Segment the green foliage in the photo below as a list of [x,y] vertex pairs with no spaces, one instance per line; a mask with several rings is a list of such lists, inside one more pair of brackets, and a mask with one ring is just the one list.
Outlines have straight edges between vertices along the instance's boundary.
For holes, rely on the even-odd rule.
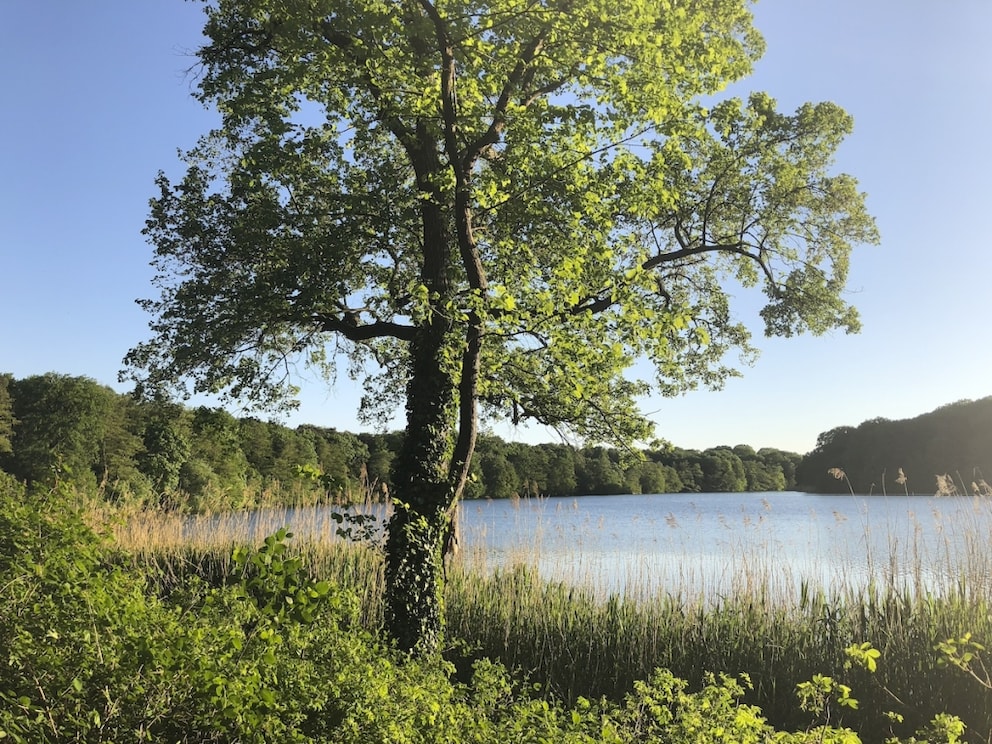
[[[212,587],[190,578],[161,596],[138,568],[89,528],[73,505],[77,495],[64,486],[55,491],[29,491],[6,476],[0,476],[0,736],[15,742],[107,742],[126,741],[419,743],[583,742],[701,744],[712,741],[762,742],[775,734],[756,708],[740,703],[747,680],[710,675],[697,692],[670,673],[659,670],[618,703],[580,699],[574,707],[537,696],[493,661],[477,661],[466,683],[452,682],[450,665],[400,655],[359,625],[356,598],[327,581],[313,579],[289,548],[290,533],[279,530],[256,548],[238,548],[227,585]],[[817,741],[797,733],[787,741]]]
[[[395,484],[412,513],[397,509],[387,543],[389,598],[439,620],[438,608],[420,598],[435,582],[437,546],[420,545],[420,538],[441,539],[447,515],[468,483],[479,416],[534,421],[592,440],[628,446],[651,433],[636,400],[653,386],[666,394],[720,384],[737,370],[723,361],[731,349],[750,359],[749,332],[729,312],[732,287],[763,289],[765,332],[778,335],[858,328],[857,313],[842,299],[852,245],[878,240],[853,177],[830,173],[834,153],[853,123],[835,103],[808,104],[784,115],[766,93],[704,107],[699,101],[746,75],[763,49],[745,0],[711,0],[686,6],[666,2],[583,0],[521,7],[510,1],[384,4],[378,0],[336,0],[315,9],[271,0],[219,0],[207,6],[197,99],[220,112],[223,123],[184,155],[187,171],[175,182],[161,172],[144,233],[154,247],[158,298],[140,301],[152,315],[153,338],[135,347],[124,360],[140,392],[219,392],[258,407],[284,406],[296,390],[287,372],[298,361],[332,379],[339,351],[367,378],[366,415],[405,397],[408,429],[394,466]],[[627,488],[618,469],[597,454],[576,477],[582,493],[596,477],[608,493]],[[747,485],[740,461],[727,469],[706,460],[701,487],[735,491]],[[510,464],[495,456],[485,464],[496,493],[510,491]],[[633,379],[629,372],[639,358],[651,361],[657,379]],[[424,619],[403,614],[392,629],[401,637]],[[428,526],[417,541],[400,534],[426,518]],[[409,548],[423,565],[400,571],[413,556],[393,554]]]
[[[929,722],[918,730],[914,736],[904,739],[894,736],[886,739],[886,744],[922,744],[926,742],[944,742],[951,744],[959,742],[967,727],[958,716],[941,712],[934,715]],[[860,666],[874,676],[878,671],[878,663],[882,654],[869,641],[858,645],[851,645],[845,651],[849,661],[844,667],[849,669],[854,665]],[[944,644],[938,644],[937,649],[947,657],[957,657],[956,641],[952,639]],[[903,715],[894,711],[886,711],[882,716],[894,724],[901,724],[906,720]],[[905,708],[905,703],[892,692],[883,686],[885,691],[895,703]],[[844,697],[849,696],[849,689],[841,685],[834,686],[841,689]],[[969,633],[959,641],[966,645],[971,644]],[[968,665],[969,658],[961,668],[969,672]]]
[[9,455],[12,451],[12,440],[15,421],[13,414],[13,409],[10,388],[13,377],[8,373],[2,373],[0,377],[0,464],[2,464],[4,456]]
[[845,651],[848,658],[852,663],[856,663],[864,667],[869,672],[874,674],[877,670],[877,663],[882,653],[876,649],[868,641],[861,644],[849,646]]
[[129,576],[107,561],[107,547],[79,517],[73,494],[64,488],[54,492],[29,492],[0,475],[0,680],[0,729],[14,741],[86,741],[143,740],[167,711],[170,695],[182,695],[182,689],[166,690],[160,685],[158,668],[172,651],[171,644],[180,637],[179,616],[146,597],[141,576]]
[[190,443],[186,433],[180,428],[179,421],[163,417],[157,417],[146,424],[143,437],[143,450],[138,456],[138,466],[147,476],[156,492],[163,495],[178,490],[182,469],[189,459],[191,454]]
[[331,429],[312,426],[303,426],[298,430],[300,434],[309,437],[313,442],[316,460],[320,465],[324,485],[328,492],[332,494],[336,501],[356,500],[360,496],[365,497],[372,481],[388,482],[388,464],[374,475],[370,474],[368,464],[371,457],[369,446],[356,435]]
[[983,494],[989,490],[984,474],[992,472],[992,459],[988,456],[992,445],[992,397],[973,401],[960,401],[910,419],[895,421],[875,418],[855,426],[842,426],[820,434],[815,449],[803,457],[796,475],[801,490],[831,493],[848,488],[827,473],[832,468],[842,468],[854,490],[860,493],[910,493],[931,494],[942,491],[934,477],[949,474],[943,481],[961,494]]
[[838,682],[828,675],[815,674],[812,679],[797,685],[797,692],[802,710],[812,713],[818,716],[823,715],[829,717],[830,706],[834,705],[844,708],[857,709],[859,704],[857,700],[851,697],[852,688]]
[[239,548],[234,551],[233,558],[235,569],[232,577],[238,588],[235,595],[250,603],[254,612],[278,622],[287,618],[300,622],[311,623],[321,603],[327,596],[331,586],[325,581],[317,582],[303,576],[303,564],[300,558],[286,555],[286,540],[292,537],[292,533],[283,528],[266,538],[263,545],[256,551]]
[[[282,529],[256,547],[237,548],[228,579],[212,586],[189,578],[163,591],[132,558],[121,554],[88,526],[78,510],[79,495],[64,484],[55,490],[31,490],[0,474],[0,728],[11,741],[422,742],[693,742],[858,742],[858,736],[838,723],[861,731],[865,741],[953,743],[989,729],[987,676],[982,665],[990,613],[983,602],[898,598],[844,605],[810,597],[803,617],[774,610],[753,597],[706,611],[669,598],[668,608],[625,600],[598,601],[571,587],[545,585],[532,573],[519,570],[500,579],[513,593],[500,591],[497,584],[475,587],[476,613],[460,628],[482,630],[501,611],[509,624],[495,630],[516,643],[540,626],[549,632],[515,657],[507,647],[498,654],[518,667],[533,668],[537,661],[573,661],[572,672],[559,665],[540,692],[494,662],[479,658],[456,683],[452,665],[398,654],[361,625],[357,597],[311,570]],[[580,682],[577,673],[615,687],[609,699],[575,693],[568,704],[557,693]],[[631,665],[631,651],[642,652],[659,642],[641,670],[625,680],[598,656]],[[468,607],[463,575],[449,586],[449,605]],[[794,694],[798,687],[816,713],[804,720]],[[706,669],[747,670],[748,676],[708,675]],[[791,699],[791,719],[781,701]]]
[[986,649],[984,645],[972,640],[972,634],[968,632],[958,638],[950,638],[937,644],[936,649],[940,655],[939,662],[946,665],[951,665],[961,670],[987,689],[992,690],[992,674],[985,662],[984,653]]
[[[357,435],[308,425],[296,429],[203,407],[195,409],[160,401],[136,402],[130,397],[101,390],[106,402],[73,425],[65,420],[62,408],[35,398],[51,395],[50,386],[7,377],[10,389],[18,392],[17,406],[31,414],[6,456],[0,452],[0,467],[20,477],[51,470],[54,456],[81,479],[102,487],[105,498],[193,511],[211,511],[265,505],[323,502],[348,503],[385,500],[393,486],[391,467],[404,438],[401,433]],[[472,476],[464,498],[504,498],[514,496],[568,496],[584,493],[662,493],[713,487],[727,488],[745,485],[748,490],[781,490],[782,484],[791,485],[798,455],[770,449],[755,450],[743,445],[730,449],[646,451],[643,458],[605,447],[577,448],[562,444],[527,445],[484,435],[479,438]],[[95,437],[106,431],[100,448],[86,446],[75,456],[72,444],[45,446],[60,428]],[[64,378],[71,382],[67,396],[84,396],[100,387],[85,378]],[[702,463],[708,463],[707,478],[703,474]]]
[[17,380],[9,380],[7,386],[12,401],[13,425],[12,453],[7,460],[9,471],[20,479],[50,485],[59,478],[68,475],[81,482],[105,485],[127,475],[126,468],[140,447],[140,441],[127,427],[124,401],[110,389],[88,378],[50,373]]

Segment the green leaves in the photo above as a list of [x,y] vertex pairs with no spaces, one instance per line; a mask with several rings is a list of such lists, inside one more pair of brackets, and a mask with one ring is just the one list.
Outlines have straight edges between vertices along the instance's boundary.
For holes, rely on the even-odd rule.
[[236,596],[248,602],[259,617],[271,624],[264,632],[263,638],[277,645],[281,641],[274,628],[285,620],[303,623],[313,622],[327,598],[332,587],[325,581],[315,581],[305,575],[300,557],[290,557],[286,554],[287,546],[286,540],[293,536],[285,527],[275,533],[266,537],[263,545],[256,550],[240,547],[234,550],[232,557],[235,568],[232,578],[236,588]]
[[815,674],[810,680],[797,685],[797,691],[800,701],[800,706],[803,710],[819,715],[825,714],[830,704],[835,704],[842,708],[846,707],[857,710],[858,701],[851,697],[852,688],[838,682],[830,676]]
[[986,663],[984,655],[986,647],[982,644],[972,640],[972,634],[968,632],[958,638],[950,638],[937,644],[936,649],[940,655],[938,659],[939,664],[954,666],[966,673],[986,688],[992,691],[992,673]]
[[868,641],[859,645],[853,645],[845,649],[845,653],[849,660],[849,663],[856,663],[864,668],[871,673],[877,672],[877,660],[881,657],[881,652],[873,647]]
[[[767,94],[705,108],[700,101],[747,74],[763,49],[746,0],[569,0],[521,5],[514,0],[388,3],[381,0],[331,0],[317,5],[269,0],[218,0],[208,7],[198,98],[222,113],[224,123],[185,155],[187,173],[176,182],[160,174],[145,234],[154,247],[158,299],[140,302],[153,315],[151,339],[132,350],[124,360],[140,391],[220,392],[257,407],[278,407],[293,398],[295,365],[311,365],[332,381],[339,353],[366,375],[366,411],[383,408],[379,392],[405,391],[409,433],[401,459],[419,507],[444,510],[460,495],[471,462],[479,404],[487,417],[537,421],[592,440],[628,445],[651,434],[636,401],[652,389],[672,395],[703,385],[718,387],[737,370],[723,358],[736,349],[745,365],[753,355],[746,326],[731,319],[730,298],[737,286],[764,288],[766,330],[779,335],[857,327],[856,313],[841,299],[851,246],[877,238],[853,179],[827,172],[833,154],[851,119],[833,104],[806,105],[790,116],[780,114]],[[654,368],[655,379],[633,372],[643,358]]]
[[[768,94],[718,103],[708,112],[695,101],[746,73],[763,48],[743,1],[719,0],[694,5],[583,0],[564,9],[552,3],[520,10],[501,1],[398,7],[370,0],[334,0],[316,16],[264,0],[222,1],[209,9],[199,97],[223,111],[226,123],[187,155],[189,170],[177,184],[162,176],[145,233],[155,247],[161,300],[142,303],[154,314],[155,339],[134,349],[126,360],[136,380],[152,389],[195,379],[194,391],[225,391],[265,408],[292,394],[285,362],[296,357],[332,375],[334,359],[311,355],[336,334],[357,361],[392,352],[439,316],[453,321],[446,374],[458,379],[463,339],[480,319],[489,414],[511,416],[511,401],[555,395],[533,390],[553,368],[579,353],[567,372],[605,413],[609,396],[628,398],[596,432],[627,430],[619,421],[634,404],[619,380],[637,357],[653,361],[663,393],[718,384],[734,371],[720,360],[734,346],[751,355],[743,325],[728,322],[726,277],[748,287],[763,283],[770,300],[763,314],[770,334],[858,327],[855,314],[840,298],[851,244],[875,240],[874,228],[852,179],[826,174],[832,153],[852,123],[834,104],[803,105],[793,116],[780,114]],[[567,427],[588,415],[568,405],[528,409]],[[386,362],[387,373],[399,384],[408,370]],[[531,359],[505,375],[506,360]]]

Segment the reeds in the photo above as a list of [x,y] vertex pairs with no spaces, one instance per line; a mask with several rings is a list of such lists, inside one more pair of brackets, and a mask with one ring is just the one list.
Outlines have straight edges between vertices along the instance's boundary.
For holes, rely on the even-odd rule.
[[[719,594],[700,590],[700,574],[687,566],[672,584],[660,590],[637,591],[637,576],[625,577],[631,586],[623,593],[606,591],[595,575],[577,583],[543,580],[536,569],[543,545],[539,539],[526,554],[504,556],[494,567],[478,542],[449,568],[446,601],[449,636],[459,639],[472,657],[500,658],[508,667],[521,669],[553,695],[572,701],[578,696],[619,698],[658,667],[666,667],[698,688],[707,672],[747,673],[755,686],[749,697],[777,727],[800,728],[810,723],[796,703],[795,686],[818,673],[845,679],[861,702],[859,710],[846,712],[844,723],[860,730],[865,741],[881,741],[891,733],[881,712],[889,709],[905,717],[902,735],[943,711],[961,716],[977,741],[992,738],[992,695],[956,668],[938,665],[937,643],[970,632],[976,640],[992,643],[992,561],[979,519],[972,524],[943,525],[949,540],[964,541],[963,555],[948,548],[939,556],[890,537],[889,554],[868,556],[874,573],[866,584],[853,576],[830,587],[781,575],[768,551],[754,550]],[[232,548],[286,525],[298,536],[293,542],[315,574],[356,590],[362,599],[365,621],[375,628],[381,624],[383,580],[381,551],[340,538],[332,521],[313,510],[270,510],[251,514],[182,518],[156,512],[138,512],[116,522],[116,539],[132,559],[154,569],[167,585],[192,574],[217,582],[227,573]],[[845,668],[845,647],[867,641],[883,653],[877,674]],[[916,563],[905,573],[907,559]]]

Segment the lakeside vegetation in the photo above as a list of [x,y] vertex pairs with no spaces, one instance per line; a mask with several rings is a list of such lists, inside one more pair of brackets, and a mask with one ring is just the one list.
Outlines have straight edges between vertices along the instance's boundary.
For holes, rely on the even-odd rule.
[[662,596],[603,597],[580,587],[543,583],[524,563],[493,573],[473,571],[469,561],[450,564],[445,600],[448,629],[443,662],[394,652],[382,634],[383,555],[378,548],[327,534],[307,543],[278,530],[264,542],[249,546],[234,520],[190,543],[176,513],[109,506],[95,494],[63,483],[53,490],[29,489],[0,475],[0,729],[13,741],[101,741],[568,742],[760,742],[953,741],[966,723],[965,741],[986,741],[992,729],[992,696],[975,641],[992,638],[987,576],[964,576],[933,594],[915,594],[884,583],[826,594],[809,585],[795,602],[781,602],[762,589],[760,566],[752,565],[748,584],[716,605],[703,605],[688,587],[673,587]]
[[[51,374],[20,380],[0,375],[0,456],[3,509],[0,649],[8,660],[0,697],[0,730],[14,741],[124,740],[235,741],[488,741],[715,741],[720,730],[732,741],[855,741],[835,726],[856,731],[863,741],[902,740],[926,728],[922,741],[954,741],[959,720],[968,727],[965,741],[987,741],[992,735],[992,697],[977,641],[992,639],[991,557],[977,554],[957,581],[924,593],[886,581],[825,591],[811,584],[787,601],[768,590],[759,562],[734,593],[715,604],[702,601],[691,586],[666,587],[664,595],[603,596],[590,588],[541,581],[528,555],[498,571],[479,571],[469,559],[450,564],[444,593],[447,634],[443,665],[395,653],[384,638],[384,566],[381,548],[348,542],[327,528],[309,541],[287,539],[271,524],[275,539],[252,549],[236,518],[204,541],[191,541],[183,525],[191,512],[243,511],[257,506],[381,499],[389,492],[388,472],[399,434],[358,435],[237,418],[221,410],[136,402],[88,379]],[[881,423],[831,433],[806,457],[744,447],[647,452],[644,460],[624,461],[613,449],[509,444],[483,437],[469,495],[543,493],[552,475],[561,488],[632,492],[655,464],[671,482],[693,482],[684,473],[704,479],[730,475],[746,483],[771,462],[790,479],[846,440]],[[882,656],[874,673],[852,661],[850,649],[867,643]],[[314,603],[311,623],[280,602],[302,590]],[[940,409],[961,419],[989,401]],[[110,542],[90,534],[88,525],[111,531]],[[831,490],[853,487],[832,478]]]

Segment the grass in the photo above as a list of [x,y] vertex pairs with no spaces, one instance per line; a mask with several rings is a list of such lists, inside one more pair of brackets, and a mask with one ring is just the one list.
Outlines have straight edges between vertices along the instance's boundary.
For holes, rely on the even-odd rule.
[[[463,661],[488,656],[520,669],[552,695],[573,702],[578,696],[619,698],[658,667],[666,667],[698,689],[708,672],[748,673],[755,687],[749,697],[777,728],[801,729],[811,723],[796,703],[795,686],[818,673],[834,676],[852,687],[861,707],[844,713],[843,723],[861,731],[865,741],[882,741],[891,731],[881,712],[890,709],[906,718],[898,734],[917,729],[941,711],[959,715],[968,725],[972,741],[992,741],[992,696],[982,685],[952,666],[940,666],[935,648],[940,641],[969,632],[978,640],[992,642],[992,608],[988,600],[992,565],[977,518],[973,524],[946,525],[948,540],[966,537],[964,558],[931,555],[889,542],[892,549],[917,558],[909,579],[899,584],[887,567],[896,561],[873,555],[879,578],[865,586],[853,581],[826,589],[803,582],[795,593],[785,592],[765,553],[750,557],[730,592],[716,600],[699,595],[691,569],[683,575],[684,583],[661,592],[603,593],[594,580],[579,585],[542,581],[534,569],[536,553],[515,555],[496,568],[486,568],[483,554],[468,552],[450,568],[446,599],[449,634],[461,642],[456,656]],[[314,511],[271,510],[254,515],[201,516],[192,519],[155,512],[137,512],[117,518],[114,537],[132,559],[153,568],[166,589],[192,574],[217,582],[229,571],[232,547],[288,524],[298,536],[295,545],[315,574],[356,590],[362,596],[364,621],[373,628],[381,625],[382,561],[379,552],[337,536],[335,523],[320,519]],[[867,641],[883,653],[877,674],[845,668],[845,647]],[[932,561],[943,562],[937,587],[927,586],[923,580]]]

